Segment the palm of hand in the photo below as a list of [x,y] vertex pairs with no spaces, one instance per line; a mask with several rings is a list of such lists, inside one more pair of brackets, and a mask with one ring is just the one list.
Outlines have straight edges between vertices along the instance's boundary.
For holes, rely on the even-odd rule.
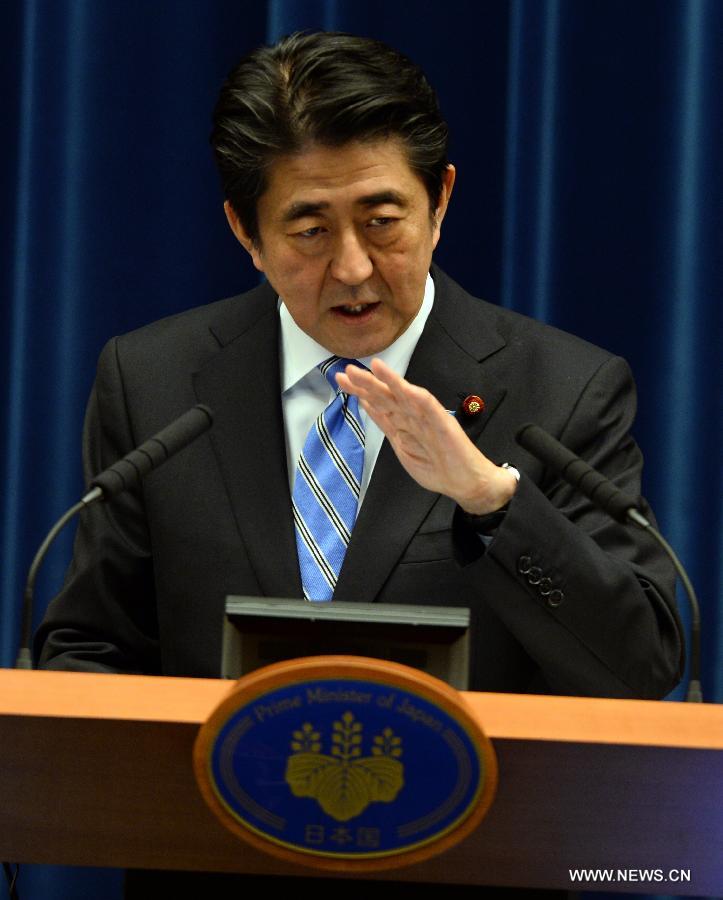
[[358,395],[361,406],[385,434],[405,470],[424,488],[450,497],[468,511],[481,515],[499,508],[508,502],[514,490],[509,476],[484,456],[469,439],[454,416],[450,415],[429,391],[409,383],[380,360],[374,359],[371,364],[371,372],[351,366],[337,378],[342,390]]

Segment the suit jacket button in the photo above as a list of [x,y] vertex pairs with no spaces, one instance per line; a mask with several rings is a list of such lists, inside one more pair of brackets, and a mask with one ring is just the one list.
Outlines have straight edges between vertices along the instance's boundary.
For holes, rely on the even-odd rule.
[[551,593],[552,585],[552,580],[548,577],[543,577],[540,581],[538,587],[541,596],[546,597]]
[[526,575],[530,570],[532,562],[531,557],[527,556],[521,556],[518,561],[518,572],[523,575]]
[[530,585],[539,585],[542,578],[542,572],[541,568],[536,566],[531,566],[527,574],[527,578]]
[[549,594],[546,599],[547,605],[553,608],[557,607],[563,602],[564,598],[564,593],[558,589],[553,589]]

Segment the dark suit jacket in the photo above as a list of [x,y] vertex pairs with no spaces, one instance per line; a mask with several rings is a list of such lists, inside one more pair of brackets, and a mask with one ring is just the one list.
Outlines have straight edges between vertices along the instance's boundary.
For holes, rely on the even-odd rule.
[[[655,697],[665,694],[679,679],[682,641],[674,607],[672,571],[648,537],[617,525],[549,473],[515,443],[514,434],[527,420],[540,424],[630,492],[638,494],[641,456],[629,433],[635,410],[634,386],[626,362],[572,336],[473,298],[435,267],[436,303],[408,368],[408,379],[429,389],[449,410],[457,407],[459,392],[481,394],[487,406],[468,427],[468,434],[493,461],[514,463],[524,473],[508,512],[487,552],[448,498],[424,490],[407,475],[385,441],[352,537],[334,598],[341,600],[464,605],[471,608],[475,635],[472,686],[479,690]],[[102,353],[87,416],[84,447],[86,474],[97,473],[200,400],[216,413],[213,430],[145,480],[141,498],[127,495],[84,512],[68,577],[38,633],[37,644],[44,667],[218,676],[225,594],[301,597],[285,455],[278,358],[279,333],[276,295],[266,284],[245,295],[186,312],[111,341]]]

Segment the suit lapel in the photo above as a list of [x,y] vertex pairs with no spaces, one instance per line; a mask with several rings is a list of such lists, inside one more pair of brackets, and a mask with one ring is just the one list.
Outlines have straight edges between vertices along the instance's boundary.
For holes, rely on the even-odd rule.
[[194,377],[194,387],[199,400],[209,405],[216,415],[210,436],[223,479],[245,547],[263,593],[268,596],[298,597],[302,595],[288,485],[284,431],[281,407],[278,355],[278,319],[275,296],[266,285],[243,299],[245,320],[240,333],[228,323],[217,323],[212,329],[223,348]]
[[[411,382],[427,388],[448,409],[457,409],[460,394],[479,394],[485,401],[484,413],[460,422],[471,439],[477,442],[491,416],[505,395],[505,389],[485,379],[484,362],[504,346],[504,340],[497,332],[485,305],[469,296],[437,270],[433,270],[436,296],[434,307],[410,362],[406,376]],[[373,602],[412,538],[440,496],[421,487],[403,469],[389,443],[384,440],[367,493],[354,528],[335,593],[338,599]]]

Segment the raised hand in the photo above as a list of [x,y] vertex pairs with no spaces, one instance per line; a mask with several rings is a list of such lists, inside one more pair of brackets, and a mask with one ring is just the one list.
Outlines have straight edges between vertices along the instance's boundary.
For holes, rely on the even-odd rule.
[[370,371],[351,365],[336,376],[342,391],[359,396],[360,405],[385,434],[404,468],[423,487],[450,497],[467,512],[476,515],[485,515],[506,505],[516,490],[517,480],[513,474],[489,461],[469,439],[454,416],[450,415],[430,392],[407,381],[378,359],[372,359]]

